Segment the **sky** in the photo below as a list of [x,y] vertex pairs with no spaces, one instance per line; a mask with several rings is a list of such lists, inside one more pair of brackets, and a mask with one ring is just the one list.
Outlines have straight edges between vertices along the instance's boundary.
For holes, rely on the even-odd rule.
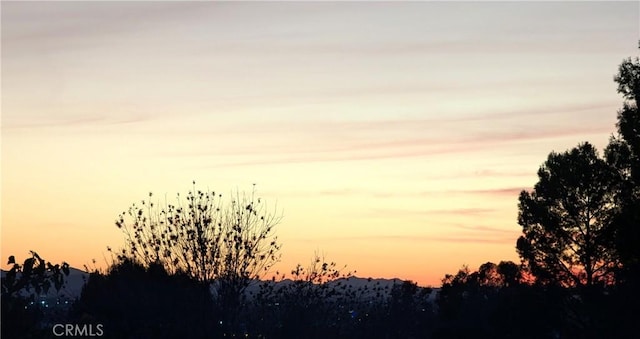
[[224,193],[255,190],[270,207],[284,216],[275,230],[282,245],[282,259],[273,270],[287,271],[311,260],[315,251],[362,277],[411,279],[422,285],[438,286],[446,273],[455,273],[464,263],[474,269],[486,261],[519,260],[514,245],[522,230],[517,223],[518,194],[536,184],[536,171],[551,151],[564,151],[588,140],[602,150],[615,129],[616,113],[623,101],[612,78],[623,58],[637,55],[640,36],[640,2],[43,2],[1,2],[2,154],[1,255],[25,258],[32,249],[51,262],[68,261],[73,267],[104,267],[110,260],[106,247],[121,248],[125,239],[114,223],[119,214],[151,193],[170,199],[189,190],[194,179],[198,187]]

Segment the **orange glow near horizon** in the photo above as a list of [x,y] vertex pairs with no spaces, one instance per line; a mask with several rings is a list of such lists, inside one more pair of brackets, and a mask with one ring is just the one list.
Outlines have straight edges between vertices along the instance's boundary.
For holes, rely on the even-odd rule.
[[196,2],[2,2],[2,268],[10,254],[23,261],[32,249],[51,262],[68,262],[74,267],[105,267],[110,260],[107,246],[118,250],[124,243],[122,234],[113,224],[119,214],[151,193],[169,201],[192,186],[228,194],[235,190],[250,191],[255,182],[258,195],[285,217],[275,229],[282,247],[282,260],[271,271],[289,272],[298,264],[307,265],[316,251],[361,277],[410,279],[422,285],[440,286],[441,278],[467,264],[471,270],[486,262],[519,261],[514,247],[521,230],[517,223],[518,193],[535,185],[537,169],[551,151],[563,151],[587,140],[602,150],[615,130],[616,113],[623,103],[612,79],[622,59],[637,54],[639,7],[638,2],[448,3]]

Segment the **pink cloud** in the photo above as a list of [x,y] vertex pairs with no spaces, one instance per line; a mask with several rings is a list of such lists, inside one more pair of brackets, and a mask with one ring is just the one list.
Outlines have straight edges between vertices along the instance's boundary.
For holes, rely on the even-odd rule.
[[[459,223],[451,223],[450,227],[467,231],[473,231],[481,233],[492,233],[505,234],[512,235],[520,233],[520,229],[516,226],[512,227],[511,229],[507,229],[494,227],[483,225],[477,225],[471,226]],[[515,226],[515,221],[514,224]]]
[[[219,143],[205,151],[197,151],[186,153],[190,156],[224,155],[245,156],[259,156],[259,158],[245,159],[214,166],[221,167],[317,162],[370,160],[428,156],[433,155],[477,152],[516,142],[522,142],[576,136],[582,137],[577,142],[590,135],[612,133],[613,126],[580,124],[571,126],[549,127],[534,126],[528,129],[516,128],[508,125],[496,126],[491,122],[502,117],[514,117],[506,112],[472,117],[413,120],[326,122],[285,123],[272,126],[260,126],[265,141],[258,149],[254,144],[232,148],[221,148]],[[465,121],[487,121],[487,129],[467,131],[468,127],[454,128],[456,120]],[[531,110],[514,113],[519,116],[535,115],[557,113],[557,108],[548,112]],[[233,134],[233,127],[228,128],[221,134],[231,133],[236,137],[252,133],[252,127],[249,126]],[[569,111],[573,109],[578,112],[600,106],[596,105],[578,105],[564,108]],[[451,124],[452,132],[446,132],[438,123]],[[487,176],[492,174],[486,172],[477,174]],[[388,137],[384,135],[397,135],[402,137]],[[162,156],[181,155],[176,153],[168,154]],[[430,136],[424,137],[425,132]]]
[[[370,160],[417,157],[442,154],[468,153],[480,151],[492,148],[500,144],[506,144],[517,141],[547,139],[578,135],[582,136],[594,134],[603,134],[611,131],[611,127],[573,127],[575,128],[535,131],[527,131],[498,133],[488,133],[458,140],[443,138],[439,141],[432,139],[411,139],[366,143],[348,143],[328,145],[316,144],[317,150],[304,145],[289,146],[289,149],[277,147],[278,153],[275,157],[219,164],[213,167],[228,167],[273,164],[304,163],[319,162]],[[266,149],[247,151],[245,155],[270,153]],[[237,155],[243,152],[222,151],[213,153],[210,155],[231,154]],[[289,156],[282,156],[283,152]]]
[[[456,215],[473,216],[484,215],[496,212],[498,210],[491,208],[461,208],[439,209],[406,209],[376,208],[371,210],[366,214],[369,216],[386,217],[393,218],[400,215],[405,216],[421,216],[444,215]],[[386,196],[379,194],[368,193],[371,195],[383,197],[392,197],[397,196],[392,193]]]
[[513,197],[517,198],[520,194],[521,191],[526,190],[531,190],[531,187],[507,187],[509,188],[486,189],[471,190],[455,191],[457,192],[465,194],[484,195],[488,195],[496,197],[501,197],[506,196]]
[[[324,190],[317,192],[281,192],[273,193],[274,195],[283,196],[308,197],[316,195],[333,196],[366,196],[378,198],[414,198],[438,196],[451,195],[484,195],[517,199],[522,190],[530,191],[532,187],[508,187],[504,188],[467,190],[442,190],[397,192],[381,191],[359,188],[351,188]],[[453,209],[423,210],[376,209],[369,211],[367,215],[371,216],[373,214],[378,216],[404,214],[408,213],[413,215],[418,214],[422,215],[435,214],[453,214],[472,215],[487,214],[497,211],[496,209],[486,208],[451,208]]]

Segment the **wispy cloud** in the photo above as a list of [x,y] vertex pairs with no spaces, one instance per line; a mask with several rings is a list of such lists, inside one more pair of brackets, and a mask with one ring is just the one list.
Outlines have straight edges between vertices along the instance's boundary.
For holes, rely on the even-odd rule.
[[[457,195],[488,196],[495,198],[499,198],[504,197],[517,199],[522,190],[531,190],[531,187],[510,187],[487,189],[461,190],[452,189],[450,190],[434,190],[412,191],[408,190],[388,191],[377,191],[372,189],[358,188],[329,189],[316,192],[287,192],[283,191],[273,192],[274,195],[282,196],[301,197],[319,196],[348,197],[358,196],[380,198],[414,198],[437,197]],[[482,214],[488,214],[496,211],[495,209],[487,208],[451,208],[453,209],[415,210],[373,209],[368,212],[379,216],[386,215],[396,215],[400,213],[419,214],[423,215],[430,214],[454,214],[456,213],[465,215]]]
[[[531,126],[535,126],[538,121],[551,117],[558,119],[562,117],[569,118],[581,118],[587,111],[598,112],[608,109],[616,109],[620,105],[619,101],[595,102],[584,104],[570,104],[541,107],[532,107],[510,110],[490,108],[483,108],[488,111],[476,110],[476,114],[446,114],[442,112],[425,112],[424,116],[428,116],[432,118],[410,119],[393,119],[383,118],[377,119],[332,121],[315,119],[311,120],[293,121],[289,120],[254,123],[245,123],[235,126],[226,126],[222,133],[229,134],[254,133],[258,132],[289,133],[293,131],[316,134],[331,132],[331,135],[338,135],[338,132],[346,132],[361,135],[378,135],[382,132],[390,133],[395,132],[421,132],[430,131],[442,127],[459,128],[466,123],[486,123],[485,127],[492,126],[490,131],[494,132],[496,127],[491,124],[496,124],[501,128],[508,128],[512,126],[505,125],[505,120],[531,121]],[[374,88],[370,89],[364,88],[359,90],[365,95],[369,90],[374,95],[381,95],[384,91]],[[339,93],[327,93],[326,97],[331,97]],[[210,133],[203,129],[200,133]],[[197,129],[188,131],[198,133]],[[497,130],[498,133],[506,131]]]
[[322,196],[339,196],[354,195],[366,194],[374,197],[387,198],[392,197],[396,194],[389,192],[376,192],[370,191],[366,193],[362,190],[350,189],[345,189],[323,190],[317,193]]
[[456,215],[471,216],[475,216],[484,215],[496,212],[496,209],[488,208],[454,208],[452,209],[444,209],[428,210],[424,211],[425,214],[430,215]]
[[[552,116],[556,118],[563,116],[571,116],[580,115],[586,111],[595,111],[619,106],[619,102],[610,101],[612,102],[595,102],[583,104],[569,104],[558,106],[536,107],[531,107],[519,109],[506,110],[502,109],[496,112],[478,112],[474,114],[449,116],[445,114],[428,114],[431,116],[438,116],[433,118],[419,119],[396,119],[392,120],[386,119],[361,121],[323,122],[321,121],[313,122],[313,126],[320,128],[324,125],[328,128],[334,129],[357,130],[372,130],[376,131],[390,129],[396,129],[407,130],[419,129],[423,130],[432,128],[434,125],[447,124],[451,124],[455,126],[460,123],[467,122],[497,122],[502,120],[515,118],[527,120],[528,119]],[[292,127],[284,123],[285,127]]]
[[328,237],[314,238],[300,238],[292,239],[293,241],[312,242],[316,243],[319,242],[368,242],[372,241],[375,242],[392,243],[396,242],[429,243],[439,242],[454,243],[495,244],[506,244],[515,242],[515,237],[505,235],[497,236],[479,236],[457,235],[371,235],[364,235],[362,236]]
[[[437,209],[409,209],[387,208],[371,208],[366,213],[367,216],[384,217],[394,218],[400,216],[411,216],[409,217],[423,216],[423,217],[444,215],[449,216],[471,216],[475,217],[494,213],[498,211],[497,209],[489,208],[459,208]],[[376,194],[375,197],[392,197],[392,195]]]
[[[344,161],[376,160],[418,157],[446,154],[469,153],[477,152],[519,141],[526,141],[550,139],[571,136],[583,136],[595,134],[605,134],[612,131],[610,127],[578,126],[543,130],[532,130],[497,132],[479,132],[472,136],[452,137],[444,137],[440,139],[426,138],[363,142],[344,140],[344,143],[329,140],[326,144],[307,140],[278,146],[255,148],[240,150],[225,150],[209,151],[209,155],[216,156],[227,154],[236,156],[244,154],[248,156],[255,155],[257,158],[215,164],[202,167],[231,167],[284,164]],[[197,152],[191,155],[207,156],[201,152]],[[162,154],[167,157],[171,154]]]
[[489,234],[493,233],[494,234],[513,235],[519,233],[519,229],[515,226],[510,229],[489,226],[483,225],[478,225],[458,223],[444,223],[443,225],[448,229],[458,229],[466,231],[473,232],[480,234],[484,233]]
[[[196,14],[204,8],[213,6],[197,2],[175,3],[166,1],[144,2],[126,2],[108,3],[101,1],[70,2],[47,1],[38,3],[30,1],[25,2],[11,2],[3,4],[3,42],[19,48],[11,51],[16,52],[32,53],[44,49],[51,51],[61,50],[71,48],[92,48],[104,42],[104,37],[116,34],[129,34],[152,28],[158,28],[180,15]],[[24,24],[28,22],[38,24]]]
[[150,116],[141,115],[115,116],[111,116],[96,114],[87,114],[82,116],[56,117],[57,118],[44,117],[38,120],[20,120],[19,118],[6,121],[3,121],[3,125],[2,128],[10,130],[19,129],[48,128],[86,127],[130,124],[144,122],[151,120]]
[[531,190],[531,187],[510,187],[506,188],[486,189],[469,190],[453,191],[451,193],[458,193],[476,195],[484,195],[494,197],[518,197],[523,190],[527,191]]

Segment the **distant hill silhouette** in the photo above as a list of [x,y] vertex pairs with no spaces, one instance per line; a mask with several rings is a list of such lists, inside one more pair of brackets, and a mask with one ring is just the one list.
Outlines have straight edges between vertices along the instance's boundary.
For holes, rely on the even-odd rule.
[[[404,280],[396,278],[392,279],[374,278],[348,277],[350,278],[340,278],[327,283],[329,287],[345,286],[353,290],[359,290],[363,291],[362,296],[366,297],[375,295],[378,290],[384,297],[388,297],[391,290],[394,285],[402,284]],[[53,287],[47,294],[42,294],[39,298],[50,300],[58,299],[63,301],[68,300],[74,300],[80,296],[82,289],[88,280],[90,274],[86,271],[71,267],[69,276],[65,277],[65,282],[60,291],[56,291]],[[258,293],[262,284],[275,284],[276,289],[295,282],[290,279],[283,280],[274,282],[270,280],[256,281],[249,286],[245,292],[246,296],[250,298]],[[433,302],[440,288],[433,288],[434,292],[430,294],[429,300]],[[4,270],[0,270],[0,275],[4,278],[7,272]],[[28,291],[23,291],[23,295],[28,295]],[[212,287],[213,294],[215,292]]]
[[[65,283],[59,291],[52,287],[46,294],[41,294],[39,298],[46,299],[74,300],[80,296],[82,289],[89,277],[89,273],[85,271],[71,267],[69,270],[69,275],[65,277]],[[8,271],[0,270],[0,276],[4,279]],[[24,290],[19,294],[26,296],[30,294],[28,291]]]

